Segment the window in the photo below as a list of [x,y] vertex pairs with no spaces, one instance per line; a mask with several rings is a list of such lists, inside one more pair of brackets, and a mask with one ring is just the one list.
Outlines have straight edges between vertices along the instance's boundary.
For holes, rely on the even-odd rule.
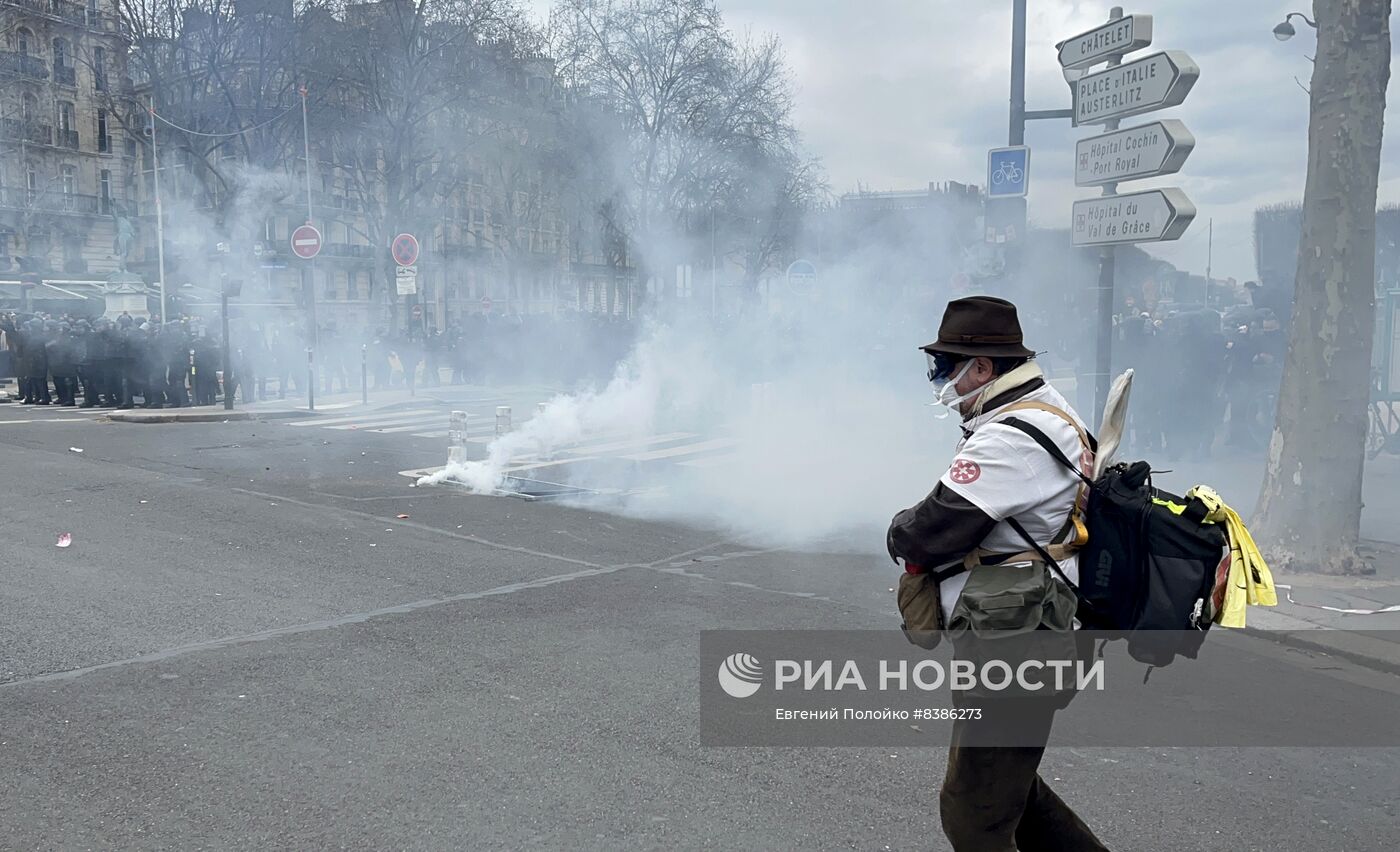
[[38,108],[37,98],[33,94],[25,93],[22,99],[22,120],[27,125],[32,124],[36,119]]
[[111,153],[111,148],[106,109],[97,109],[97,145],[99,153]]
[[28,203],[32,204],[37,200],[38,186],[38,180],[36,171],[32,167],[27,170],[26,177],[26,186],[28,199]]
[[53,60],[55,68],[65,68],[70,67],[68,42],[62,38],[54,38],[52,42],[53,50]]
[[17,52],[23,56],[27,56],[30,50],[30,46],[33,38],[32,34],[27,28],[18,28],[16,35],[16,44]]
[[61,100],[58,104],[58,125],[60,130],[66,132],[71,132],[75,122],[74,103]]
[[105,169],[100,171],[99,188],[100,212],[104,214],[110,214],[112,210],[111,183],[111,171]]
[[105,49],[101,47],[95,47],[93,53],[93,65],[94,87],[97,92],[106,91],[107,87],[106,60]]
[[63,195],[70,198],[75,194],[76,188],[76,168],[72,165],[62,165],[60,171],[60,178]]

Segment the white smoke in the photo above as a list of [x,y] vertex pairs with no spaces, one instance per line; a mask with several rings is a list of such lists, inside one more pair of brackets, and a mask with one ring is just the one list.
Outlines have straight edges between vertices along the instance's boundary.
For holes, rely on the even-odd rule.
[[454,480],[479,493],[496,493],[512,465],[547,459],[552,450],[607,435],[640,439],[675,430],[717,443],[713,465],[638,464],[624,475],[581,461],[548,468],[547,479],[590,488],[622,488],[624,495],[610,507],[623,514],[717,527],[744,541],[765,546],[877,550],[891,515],[931,491],[957,437],[956,427],[934,418],[918,345],[928,340],[938,317],[888,305],[836,299],[842,279],[835,274],[827,300],[754,315],[719,329],[707,319],[652,324],[606,388],[554,399],[516,431],[492,441],[482,461],[456,462],[418,482],[425,485]]

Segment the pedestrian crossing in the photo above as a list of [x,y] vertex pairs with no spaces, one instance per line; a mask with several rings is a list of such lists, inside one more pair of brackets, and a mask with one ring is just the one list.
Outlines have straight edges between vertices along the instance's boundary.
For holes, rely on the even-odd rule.
[[[715,468],[737,463],[735,453],[739,442],[733,437],[678,430],[637,435],[626,431],[593,431],[570,442],[539,449],[513,457],[506,471],[548,473],[547,469],[583,466],[595,462],[638,464],[662,464],[699,469]],[[363,412],[355,414],[334,413],[330,416],[277,421],[290,428],[378,434],[440,440],[442,455],[447,455],[450,412],[441,408],[410,408],[396,411]],[[464,443],[483,448],[498,437],[495,410],[493,405],[486,410],[465,411]],[[404,474],[422,475],[424,471],[411,471]],[[423,469],[430,473],[437,468]]]

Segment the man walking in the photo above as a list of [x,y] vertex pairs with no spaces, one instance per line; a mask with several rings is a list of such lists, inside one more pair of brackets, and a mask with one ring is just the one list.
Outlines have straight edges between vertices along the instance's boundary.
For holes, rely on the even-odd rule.
[[[927,498],[896,515],[886,536],[889,553],[911,574],[930,573],[936,586],[943,625],[966,618],[972,601],[960,601],[965,592],[973,598],[986,572],[1028,564],[1050,570],[1028,551],[1027,536],[1043,548],[1061,547],[1059,565],[1072,582],[1078,578],[1077,562],[1069,549],[1078,539],[1075,508],[1082,484],[1027,433],[1003,421],[1011,416],[1041,431],[1068,457],[1092,469],[1092,440],[1065,399],[1048,383],[1024,344],[1015,305],[995,297],[974,296],[949,302],[935,342],[924,346],[937,402],[961,415],[963,436],[947,471]],[[956,852],[1012,852],[1016,850],[1106,850],[1088,827],[1037,774],[1055,712],[1066,702],[1065,696],[1004,699],[1002,708],[1015,701],[1016,744],[982,743],[997,734],[980,720],[954,722],[946,775],[939,796],[943,829]],[[1062,596],[1070,592],[1055,580],[1046,585]]]

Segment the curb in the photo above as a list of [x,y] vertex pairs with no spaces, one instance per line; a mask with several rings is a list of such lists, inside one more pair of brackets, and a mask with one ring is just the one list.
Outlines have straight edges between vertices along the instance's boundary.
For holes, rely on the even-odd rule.
[[1393,675],[1400,676],[1400,645],[1350,631],[1313,627],[1309,629],[1300,629],[1245,627],[1240,629],[1244,634],[1276,643],[1284,646],[1333,656],[1363,667]]
[[149,424],[154,423],[200,423],[269,420],[297,417],[310,414],[310,412],[291,410],[283,410],[255,412],[243,410],[221,410],[212,411],[118,411],[107,414],[106,418],[112,422]]

